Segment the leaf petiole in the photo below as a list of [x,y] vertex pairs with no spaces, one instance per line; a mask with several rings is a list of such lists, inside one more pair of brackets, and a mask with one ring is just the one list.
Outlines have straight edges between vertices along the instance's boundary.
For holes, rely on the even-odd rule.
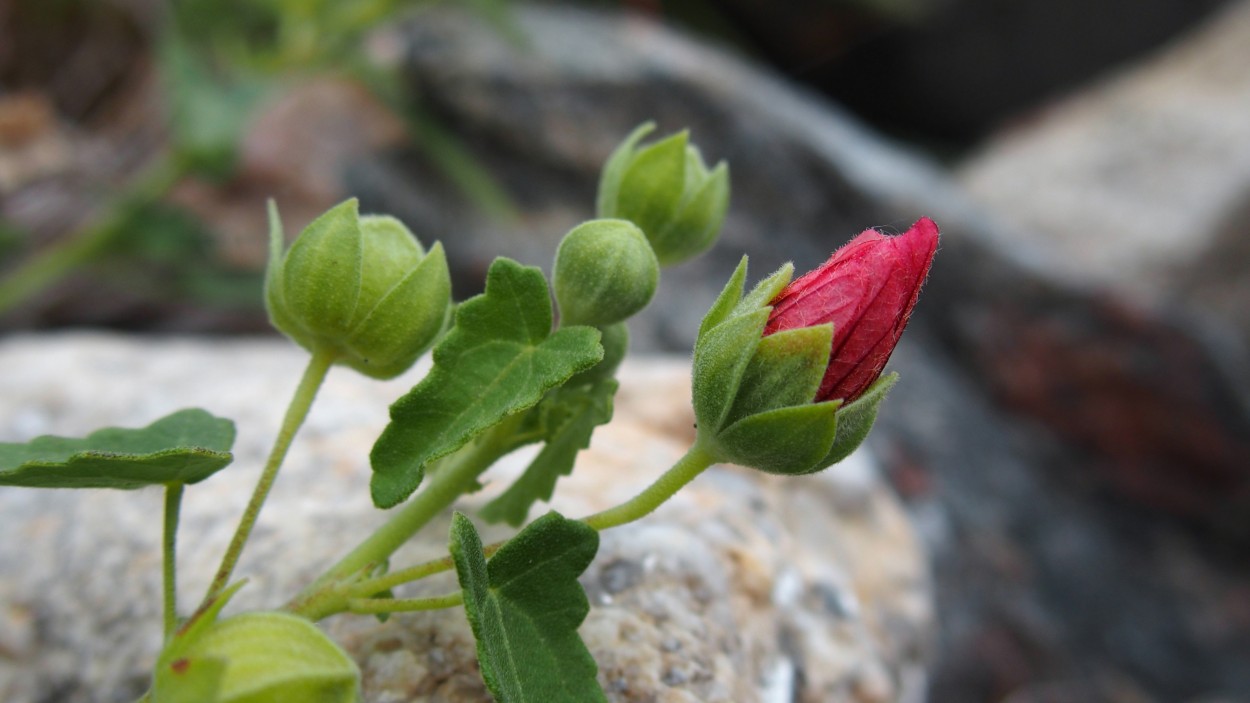
[[163,563],[164,636],[167,640],[172,636],[177,626],[176,563],[176,537],[179,520],[181,501],[184,490],[184,484],[180,482],[167,484],[165,494],[162,549]]

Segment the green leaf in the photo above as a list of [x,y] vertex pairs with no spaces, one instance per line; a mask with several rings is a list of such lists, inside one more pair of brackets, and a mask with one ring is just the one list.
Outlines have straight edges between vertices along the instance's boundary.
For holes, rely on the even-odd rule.
[[851,454],[866,438],[875,423],[879,406],[898,379],[898,373],[891,373],[881,377],[876,381],[856,400],[840,408],[837,413],[837,435],[827,456],[816,467],[822,469],[841,461]]
[[486,563],[478,533],[468,518],[457,512],[452,521],[450,548],[464,597],[466,613],[477,642],[478,658],[486,685],[499,703],[593,703],[607,700],[596,679],[597,666],[576,630],[589,612],[589,602],[577,578],[591,562],[598,548],[599,534],[587,525],[550,512],[519,532]]
[[613,412],[613,397],[619,384],[613,379],[606,379],[591,385],[571,388],[562,387],[549,392],[542,402],[530,411],[541,413],[545,445],[525,471],[505,492],[482,508],[481,517],[492,522],[504,521],[514,526],[524,523],[531,505],[538,500],[550,500],[559,476],[571,474],[578,452],[588,446],[595,427],[610,422]]
[[229,451],[235,438],[234,423],[199,409],[184,409],[140,429],[105,428],[80,439],[51,436],[38,437],[26,443],[0,443],[0,485],[52,488],[107,488],[132,489],[150,485],[199,482],[229,464],[233,458]]
[[390,407],[391,422],[374,445],[370,458],[373,469],[371,488],[374,504],[385,509],[403,501],[421,484],[426,463],[455,451],[477,435],[508,416],[536,405],[547,391],[603,359],[598,330],[588,327],[566,327],[552,333],[552,308],[547,283],[540,270],[499,257],[489,269],[485,291],[457,308],[455,325],[433,352],[433,370],[414,388]]

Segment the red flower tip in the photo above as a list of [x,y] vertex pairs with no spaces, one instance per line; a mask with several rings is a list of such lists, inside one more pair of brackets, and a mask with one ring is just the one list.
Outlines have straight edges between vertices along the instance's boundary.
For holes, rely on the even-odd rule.
[[838,250],[820,267],[793,281],[772,302],[773,308],[764,331],[766,336],[776,332],[828,323],[833,323],[833,339],[829,363],[814,402],[840,398],[848,402],[854,400],[880,376],[906,325],[929,270],[938,245],[939,229],[931,219],[922,218],[902,235],[890,236],[871,229],[864,231]]

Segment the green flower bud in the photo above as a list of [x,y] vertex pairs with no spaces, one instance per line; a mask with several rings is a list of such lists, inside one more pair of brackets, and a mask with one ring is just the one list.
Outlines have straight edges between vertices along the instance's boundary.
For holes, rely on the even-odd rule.
[[720,461],[731,462],[772,473],[795,475],[816,472],[844,459],[865,439],[875,420],[878,406],[897,377],[892,374],[879,378],[849,404],[841,398],[827,400],[817,397],[829,363],[834,334],[833,325],[826,323],[778,331],[764,336],[774,301],[790,281],[793,266],[787,265],[760,283],[745,297],[746,257],[703,321],[695,347],[692,380],[693,399],[699,440]]
[[442,246],[437,243],[426,253],[415,237],[396,219],[383,216],[359,216],[357,200],[351,199],[329,210],[308,225],[284,255],[283,234],[276,207],[270,204],[270,259],[266,280],[266,304],[273,326],[310,351],[334,352],[339,361],[373,378],[390,378],[408,369],[420,354],[430,347],[447,323],[450,301],[450,276]]
[[688,143],[688,135],[684,131],[640,149],[637,143],[655,128],[653,123],[646,123],[635,129],[610,156],[601,175],[597,203],[598,217],[630,220],[643,230],[661,264],[667,266],[686,260],[708,249],[719,235],[729,204],[729,167],[722,161],[709,171],[696,147]]
[[640,311],[650,302],[658,283],[659,267],[656,257],[641,230],[631,223],[623,220],[592,220],[576,227],[565,236],[556,253],[553,271],[553,286],[563,325],[587,325],[605,327],[624,320]]

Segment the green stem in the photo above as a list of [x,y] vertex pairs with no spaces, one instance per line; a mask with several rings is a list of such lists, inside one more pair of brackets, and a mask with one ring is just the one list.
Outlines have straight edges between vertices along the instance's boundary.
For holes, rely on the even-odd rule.
[[[681,459],[653,483],[629,501],[620,505],[584,518],[580,521],[599,531],[635,521],[651,513],[715,462],[715,457],[697,442]],[[451,557],[443,557],[380,576],[359,581],[346,589],[346,595],[353,597],[361,597],[373,595],[397,586],[450,570],[455,566]],[[504,545],[506,541],[487,545],[483,551],[488,558]]]
[[107,249],[117,236],[121,235],[132,216],[135,205],[157,200],[185,174],[185,167],[169,156],[161,156],[123,193],[114,199],[95,226],[84,227],[61,241],[33,255],[0,281],[0,314],[6,313],[25,300],[34,296],[63,277],[71,270],[85,263]]
[[512,439],[516,424],[523,414],[518,413],[493,428],[478,440],[452,455],[434,471],[429,473],[425,487],[397,511],[394,516],[291,601],[286,610],[317,621],[346,608],[346,589],[351,585],[344,582],[370,567],[383,563],[402,545],[459,497],[474,488],[477,478],[499,458],[516,447]]
[[403,599],[386,599],[352,598],[347,601],[347,611],[358,614],[379,614],[399,612],[425,611],[455,607],[463,604],[463,593],[457,592],[442,596],[421,598]]
[[265,467],[259,479],[226,553],[205,597],[206,602],[220,594],[229,581],[285,457],[296,433],[304,421],[322,383],[338,354],[330,350],[320,349],[313,352],[300,382],[292,398]]
[[171,637],[177,626],[176,575],[176,537],[179,518],[181,501],[185,485],[180,483],[166,485],[164,510],[163,543],[163,587],[164,609],[164,635],[167,640]]
[[652,512],[715,462],[715,458],[697,441],[684,456],[658,479],[635,497],[625,503],[582,519],[581,521],[598,531],[636,521]]

